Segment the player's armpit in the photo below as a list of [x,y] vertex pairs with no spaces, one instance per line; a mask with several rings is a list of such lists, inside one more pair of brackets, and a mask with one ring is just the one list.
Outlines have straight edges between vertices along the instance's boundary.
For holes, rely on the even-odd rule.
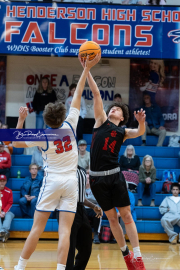
[[12,143],[13,147],[18,148],[28,148],[28,147],[25,142],[21,141],[22,142],[15,141],[13,142]]

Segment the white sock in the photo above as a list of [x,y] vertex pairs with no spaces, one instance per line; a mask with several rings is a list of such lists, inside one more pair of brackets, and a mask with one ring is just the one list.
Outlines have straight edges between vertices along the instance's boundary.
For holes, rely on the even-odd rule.
[[127,245],[123,246],[125,247],[120,247],[121,251],[125,252],[127,247]]
[[28,261],[27,259],[22,259],[24,258],[20,257],[18,263],[18,269],[25,269],[26,266]]
[[57,264],[57,270],[65,270],[66,265],[61,264]]
[[139,245],[138,247],[133,248],[134,256],[135,260],[137,257],[142,257],[140,250],[140,249]]

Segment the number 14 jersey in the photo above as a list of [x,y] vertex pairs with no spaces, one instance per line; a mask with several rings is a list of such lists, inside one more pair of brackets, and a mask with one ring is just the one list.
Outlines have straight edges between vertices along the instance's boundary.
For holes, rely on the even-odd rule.
[[119,165],[118,161],[119,153],[121,146],[123,143],[124,136],[125,134],[125,129],[121,127],[119,127],[114,124],[107,119],[99,128],[95,128],[93,129],[93,133],[91,147],[91,158],[91,164],[90,162],[91,171],[105,171],[113,169],[118,167]]

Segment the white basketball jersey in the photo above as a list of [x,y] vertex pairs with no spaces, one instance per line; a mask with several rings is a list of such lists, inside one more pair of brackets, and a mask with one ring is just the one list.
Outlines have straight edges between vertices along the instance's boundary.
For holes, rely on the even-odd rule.
[[43,149],[42,154],[45,172],[51,173],[64,174],[76,174],[77,170],[78,156],[78,151],[75,134],[76,133],[76,129],[79,117],[79,110],[75,108],[71,108],[68,116],[59,129],[61,129],[63,134],[63,138],[53,141],[29,142],[25,142],[28,147],[39,146]]

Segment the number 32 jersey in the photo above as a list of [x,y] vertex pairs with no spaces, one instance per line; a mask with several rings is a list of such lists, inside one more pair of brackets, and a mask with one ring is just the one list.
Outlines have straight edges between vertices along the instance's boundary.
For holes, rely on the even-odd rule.
[[91,167],[91,171],[105,171],[113,169],[119,167],[118,159],[121,146],[123,143],[123,141],[125,133],[125,129],[121,127],[119,127],[114,124],[107,119],[99,128],[95,128],[94,127],[93,132],[90,155],[91,161],[90,165]]
[[63,135],[61,139],[57,139],[54,141],[47,141],[49,142],[43,141],[25,142],[28,147],[40,146],[43,149],[42,153],[44,168],[45,172],[51,173],[64,174],[76,174],[77,170],[78,156],[78,152],[76,140],[75,135],[77,125],[79,118],[79,110],[71,107],[70,111],[68,116],[59,129],[61,129]]

